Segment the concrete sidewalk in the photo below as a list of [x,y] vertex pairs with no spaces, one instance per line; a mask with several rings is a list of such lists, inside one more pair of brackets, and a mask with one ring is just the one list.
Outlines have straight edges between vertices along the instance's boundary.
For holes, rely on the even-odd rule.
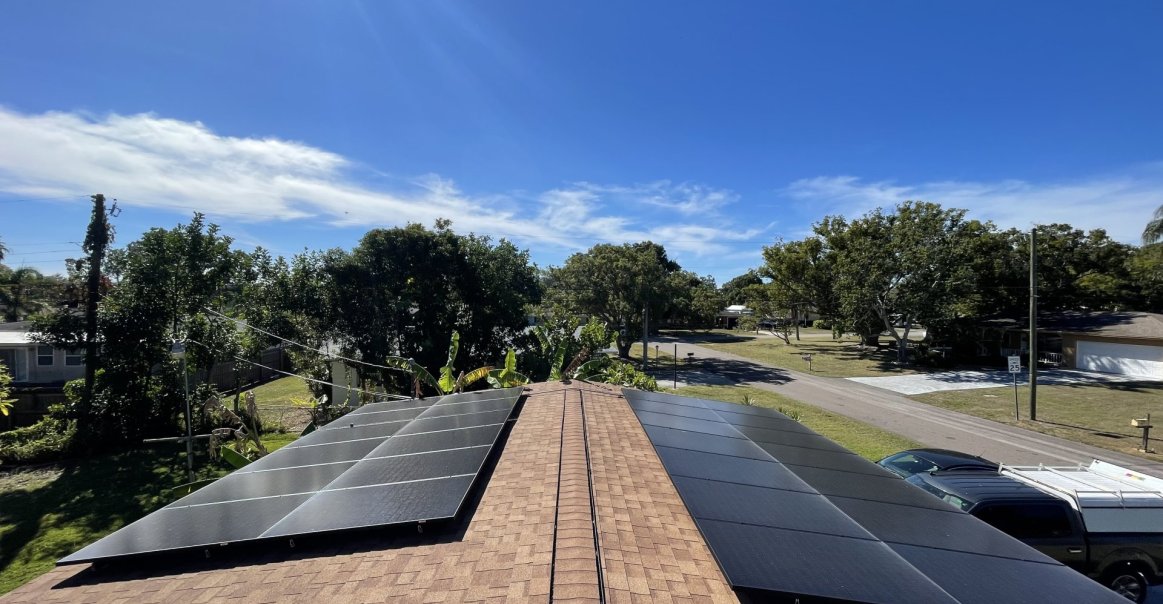
[[[1163,455],[1158,462],[1127,455],[919,403],[897,393],[840,378],[827,378],[768,366],[749,359],[672,338],[657,338],[657,342],[672,350],[677,343],[680,359],[694,352],[694,364],[702,370],[719,375],[733,382],[772,391],[804,403],[867,423],[922,443],[926,446],[952,449],[975,454],[1006,464],[1031,464],[1066,465],[1089,462],[1097,458],[1157,476],[1163,476]],[[662,368],[659,374],[660,385],[667,386],[668,368]]]
[[[940,391],[997,388],[1013,385],[1013,375],[1004,370],[987,371],[977,370],[960,370],[878,377],[864,377],[844,378],[852,381],[908,395],[922,394]],[[1056,369],[1047,369],[1038,372],[1038,385],[1065,385],[1127,383],[1151,381],[1163,381],[1157,378],[1097,373],[1076,370]],[[1020,373],[1017,378],[1018,385],[1028,385],[1029,373]]]

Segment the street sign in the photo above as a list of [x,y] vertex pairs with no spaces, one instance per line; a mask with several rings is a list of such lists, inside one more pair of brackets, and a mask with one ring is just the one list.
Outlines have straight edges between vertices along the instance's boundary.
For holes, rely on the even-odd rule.
[[1015,403],[1015,421],[1020,421],[1017,380],[1018,376],[1022,371],[1021,366],[1021,356],[1008,356],[1008,367],[1009,371],[1013,376]]

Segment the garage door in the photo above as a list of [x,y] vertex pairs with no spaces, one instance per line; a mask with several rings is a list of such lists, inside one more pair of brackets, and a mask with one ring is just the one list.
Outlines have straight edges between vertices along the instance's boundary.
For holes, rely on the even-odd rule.
[[1078,341],[1077,358],[1077,369],[1137,376],[1163,377],[1163,347],[1112,343],[1091,341]]

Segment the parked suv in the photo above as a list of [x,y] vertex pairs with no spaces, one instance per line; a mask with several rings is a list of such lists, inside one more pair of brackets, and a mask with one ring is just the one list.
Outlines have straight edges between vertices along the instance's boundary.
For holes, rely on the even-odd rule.
[[[1108,505],[1094,505],[1093,497],[1100,491],[1088,491],[1080,496],[1069,496],[1031,480],[1020,478],[1003,466],[1001,472],[965,471],[924,472],[908,477],[907,481],[1101,583],[1134,602],[1145,601],[1149,584],[1161,582],[1160,569],[1163,565],[1163,525],[1157,521],[1158,513],[1163,512],[1160,501],[1153,502],[1153,507],[1128,504],[1127,491],[1105,501]],[[1086,517],[1092,518],[1089,528]]]

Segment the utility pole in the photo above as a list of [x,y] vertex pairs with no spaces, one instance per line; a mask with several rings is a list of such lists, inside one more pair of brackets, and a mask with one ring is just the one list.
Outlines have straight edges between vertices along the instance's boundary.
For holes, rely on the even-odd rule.
[[96,194],[91,196],[93,203],[91,219],[83,245],[83,250],[88,253],[88,275],[86,287],[86,306],[85,310],[86,324],[85,333],[86,339],[84,396],[80,417],[83,431],[91,428],[95,374],[98,366],[98,358],[99,350],[97,338],[98,325],[97,319],[103,261],[107,246],[113,241],[113,230],[107,219],[116,212],[116,203],[108,212],[105,207],[105,198],[103,194]]
[[1036,226],[1030,232],[1030,271],[1029,276],[1030,280],[1029,309],[1029,380],[1030,402],[1030,421],[1036,421],[1037,349],[1037,264],[1036,241]]
[[648,365],[648,337],[649,315],[649,308],[647,304],[644,308],[643,333],[643,338],[642,342],[643,346],[643,355],[642,370],[644,374],[647,373]]

